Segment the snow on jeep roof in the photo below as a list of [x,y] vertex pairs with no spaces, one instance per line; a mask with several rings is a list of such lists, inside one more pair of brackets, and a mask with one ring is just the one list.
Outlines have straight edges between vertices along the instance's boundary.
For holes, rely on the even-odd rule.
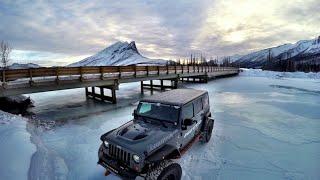
[[150,96],[143,99],[141,100],[144,102],[159,102],[159,103],[175,105],[181,106],[204,94],[207,92],[202,90],[188,89],[176,89],[174,90],[168,91]]

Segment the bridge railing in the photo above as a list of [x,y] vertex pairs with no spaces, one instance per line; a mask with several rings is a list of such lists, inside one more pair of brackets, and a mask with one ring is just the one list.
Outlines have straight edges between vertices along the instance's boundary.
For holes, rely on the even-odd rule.
[[188,65],[179,65],[177,66],[96,66],[74,67],[44,67],[38,68],[20,69],[16,69],[0,70],[0,80],[3,82],[7,82],[14,81],[18,79],[30,79],[31,82],[33,78],[44,77],[56,77],[57,80],[62,76],[79,76],[81,80],[81,78],[86,75],[95,74],[100,74],[102,78],[106,74],[115,74],[120,77],[124,74],[132,74],[133,76],[137,76],[137,74],[147,74],[145,75],[154,74],[181,74],[192,73],[215,72],[235,70],[238,70],[238,68],[230,67],[204,66],[196,65],[192,66]]

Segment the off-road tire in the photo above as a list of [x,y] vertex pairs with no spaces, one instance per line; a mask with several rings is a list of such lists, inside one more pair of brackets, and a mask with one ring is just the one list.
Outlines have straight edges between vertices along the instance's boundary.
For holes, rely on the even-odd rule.
[[208,143],[210,141],[212,134],[213,127],[214,125],[214,121],[210,119],[209,120],[207,126],[205,128],[203,133],[202,134],[201,142],[206,143]]
[[168,160],[164,160],[157,165],[150,169],[147,173],[145,179],[148,180],[179,180],[181,179],[182,171],[181,166],[177,163],[172,162],[174,161]]

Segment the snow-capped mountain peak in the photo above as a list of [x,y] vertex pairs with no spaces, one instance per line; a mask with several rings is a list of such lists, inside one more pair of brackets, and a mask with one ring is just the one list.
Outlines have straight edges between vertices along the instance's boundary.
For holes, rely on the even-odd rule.
[[33,63],[19,64],[21,63],[15,63],[11,64],[9,67],[8,65],[8,69],[21,69],[36,68],[40,68],[41,66],[37,64]]
[[144,65],[148,65],[153,64],[162,65],[166,64],[167,61],[159,59],[150,59],[145,57],[140,54],[138,50],[134,41],[130,42],[131,43],[119,41],[106,48],[94,55],[84,59],[80,61],[69,65],[69,66],[73,67],[82,66],[106,66],[113,65],[111,66],[131,65],[135,64]]
[[240,56],[239,55],[231,56],[232,57],[230,59],[234,62],[241,64],[244,66],[249,67],[257,67],[261,66],[268,60],[269,54],[273,60],[283,60],[295,58],[297,60],[307,60],[311,56],[319,56],[320,58],[320,37],[315,39],[309,40],[301,40],[293,44],[290,43],[281,45],[279,46],[261,50],[244,55]]

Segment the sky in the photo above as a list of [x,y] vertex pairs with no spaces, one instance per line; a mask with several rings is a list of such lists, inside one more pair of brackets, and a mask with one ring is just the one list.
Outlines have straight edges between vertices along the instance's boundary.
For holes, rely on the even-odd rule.
[[206,57],[227,56],[238,54],[245,54],[257,50],[287,43],[293,43],[299,40],[315,38],[320,35],[320,0],[292,0],[288,1],[276,0],[158,0],[123,0],[119,1],[103,0],[77,1],[55,0],[50,1],[40,0],[0,0],[0,40],[8,41],[14,49],[11,54],[11,62],[30,63],[36,63],[44,66],[59,65],[66,65],[94,54],[117,41],[135,41],[140,53],[147,57],[153,58],[174,59],[188,57],[190,53],[203,53]]

